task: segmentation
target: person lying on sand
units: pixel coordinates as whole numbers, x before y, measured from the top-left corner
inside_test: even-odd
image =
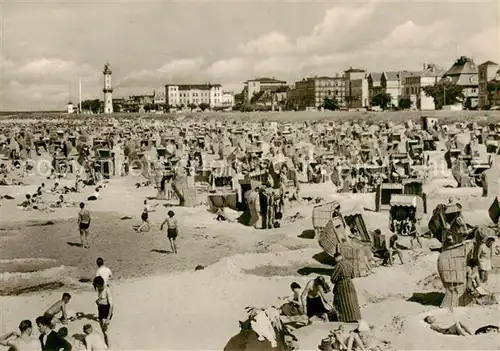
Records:
[[[447,328],[443,328],[438,326],[436,323],[436,318],[433,316],[428,316],[423,320],[428,324],[429,324],[431,329],[439,333],[446,335],[469,336],[474,334],[465,326],[465,325],[460,322],[456,322],[456,323]]]
[[[33,206],[31,196],[30,194],[26,194],[25,197],[25,201],[24,201],[17,206],[23,210],[28,211],[29,211],[33,209]]]
[[[100,187],[98,186],[95,190],[93,194],[94,195],[92,195],[86,200],[91,201],[95,201],[101,199],[100,194]]]
[[[69,293],[65,293],[62,295],[62,299],[53,304],[44,314],[43,316],[47,318],[51,318],[52,324],[54,327],[58,323],[67,324],[68,320],[69,320],[67,315],[66,306],[71,299],[71,295]],[[61,318],[60,319],[55,316],[61,314]]]
[[[287,302],[282,305],[280,309],[282,315],[290,317],[302,315],[303,311],[300,299],[301,295],[301,287],[297,282],[292,282],[290,286],[292,292],[292,296],[284,298]]]
[[[50,190],[51,193],[55,193],[60,191],[59,184],[57,181],[52,188]]]
[[[7,333],[0,337],[0,345],[7,347],[13,351],[41,351],[42,349],[39,340],[32,337],[33,328],[32,324],[30,320],[23,320],[19,326],[20,333],[14,332]]]

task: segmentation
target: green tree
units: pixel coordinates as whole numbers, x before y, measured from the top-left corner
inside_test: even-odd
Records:
[[[411,107],[411,100],[408,98],[401,98],[398,103],[398,107],[403,110],[410,109]]]
[[[151,103],[145,103],[143,107],[145,112],[149,112],[154,109],[154,105]]]
[[[113,112],[122,112],[122,108],[121,104],[113,103]]]
[[[190,103],[189,105],[188,103],[188,109],[189,107],[192,113],[192,110],[198,107],[195,103]]]
[[[331,111],[339,110],[340,108],[338,101],[335,99],[331,99],[327,97],[325,97],[323,102],[322,107],[327,110],[333,110]]]
[[[90,100],[86,100],[82,101],[82,110],[85,111],[90,111],[93,113],[99,113],[101,110],[101,101],[98,99],[92,99]]]
[[[199,104],[199,108],[203,111],[204,111],[209,108],[210,108],[210,105],[207,103],[203,103],[205,102]]]
[[[423,87],[424,93],[428,96],[433,98],[436,108],[437,109],[441,109],[445,105],[449,105],[454,104],[463,100],[464,96],[463,92],[463,88],[455,84],[447,84],[441,83],[430,86]]]
[[[391,95],[387,93],[381,92],[372,97],[372,101],[371,102],[372,106],[377,106],[384,110],[391,106],[391,103],[392,99]]]
[[[261,98],[264,93],[264,91],[260,91],[255,93],[254,93],[251,99],[250,100],[250,104],[253,104]]]

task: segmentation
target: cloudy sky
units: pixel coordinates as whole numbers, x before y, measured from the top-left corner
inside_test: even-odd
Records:
[[[332,75],[353,66],[375,71],[407,69],[418,70],[424,62],[433,62],[448,68],[457,55],[472,56],[478,65],[486,60],[500,61],[500,6],[495,2],[442,1],[435,3],[420,1],[321,1],[315,2],[279,1],[187,1],[183,2],[153,1],[85,1],[19,2],[4,0],[0,4],[1,33],[0,62],[0,110],[23,110],[64,109],[68,99],[78,100],[78,77],[83,81],[83,98],[102,97],[102,66],[109,60],[113,70],[114,96],[121,97],[131,94],[151,93],[166,84],[211,82],[223,84],[227,89],[241,89],[243,81],[255,77],[272,76],[292,82],[305,76]]]

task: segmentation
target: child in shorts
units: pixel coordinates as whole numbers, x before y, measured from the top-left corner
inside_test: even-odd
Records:
[[[168,210],[168,216],[162,224],[160,228],[162,231],[165,224],[167,224],[167,237],[170,243],[171,248],[173,253],[177,254],[176,240],[178,233],[178,229],[177,222],[174,212],[170,210],[169,212]]]

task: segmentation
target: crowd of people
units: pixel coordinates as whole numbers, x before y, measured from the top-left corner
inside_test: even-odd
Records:
[[[285,201],[300,199],[300,184],[332,182],[339,192],[360,193],[374,192],[383,184],[401,183],[405,180],[426,180],[426,173],[422,169],[431,162],[424,151],[435,150],[435,141],[446,140],[447,151],[462,147],[464,156],[477,157],[478,136],[472,131],[466,143],[462,142],[444,126],[417,128],[408,122],[406,126],[396,126],[391,123],[370,124],[365,122],[327,123],[300,122],[295,125],[253,122],[211,122],[169,120],[162,123],[119,122],[103,120],[84,123],[78,121],[44,122],[34,125],[23,124],[12,131],[3,131],[2,151],[7,152],[7,161],[0,164],[0,185],[22,185],[30,181],[27,175],[32,169],[32,160],[46,153],[51,159],[47,179],[53,183],[49,190],[42,182],[35,192],[26,194],[18,209],[26,211],[54,211],[59,208],[79,207],[77,222],[82,248],[88,249],[92,246],[91,216],[86,203],[72,201],[70,197],[81,193],[85,186],[94,190],[86,201],[100,201],[111,177],[127,177],[136,168],[145,180],[136,184],[137,188],[155,186],[158,192],[157,199],[170,199],[170,189],[177,197],[181,206],[188,200],[188,190],[203,186],[209,195],[220,195],[224,201],[212,203],[217,220],[225,220],[224,207],[230,207],[247,212],[249,219],[247,224],[258,229],[278,228],[284,217]],[[353,279],[357,276],[351,260],[338,252],[332,255],[335,262],[329,284],[322,275],[310,280],[303,288],[296,282],[291,284],[293,296],[280,308],[283,315],[310,325],[315,319],[359,324],[357,329],[345,335],[342,326],[331,333],[331,345],[336,350],[368,349],[367,333],[371,330],[363,320]],[[88,323],[83,328],[87,350],[103,350],[110,345],[108,331],[115,307],[110,286],[111,272],[100,257],[97,261],[99,268],[92,285],[97,295],[97,314],[102,336]],[[69,325],[77,316],[69,316],[66,308],[72,297],[66,293],[35,321],[41,334],[39,342],[41,350],[70,350],[72,346],[65,326],[56,331],[58,325]],[[375,229],[372,237],[386,237],[378,253],[382,258],[382,265],[393,265],[395,256],[404,264],[401,236],[409,236],[411,249],[416,245],[422,248],[419,218],[413,213],[402,220],[391,218],[388,230]],[[492,269],[491,262],[493,238],[483,238],[467,266],[467,287],[477,300],[491,295],[484,286]],[[21,321],[19,332],[6,334],[0,339],[1,344],[19,350],[31,350],[31,321]],[[168,210],[166,218],[159,226],[174,254],[178,253],[177,240],[180,229],[174,211]],[[152,206],[144,199],[137,233],[149,232],[152,227],[150,213],[155,212],[158,204]],[[443,222],[439,231],[463,230],[465,239],[472,231],[458,215],[452,224]],[[357,227],[343,223],[347,239],[338,241],[340,245],[349,238],[361,239]],[[458,323],[446,330],[446,334],[470,335],[470,330]],[[365,262],[370,272],[373,259],[371,251]],[[473,169],[469,167],[459,177],[468,177]],[[443,242],[444,248],[460,243],[456,241]],[[228,193],[236,196],[237,201],[230,205]],[[334,209],[330,217],[342,216],[339,209]],[[68,178],[72,186],[60,186]],[[432,326],[434,321],[429,317],[425,321]],[[459,130],[469,130],[464,124]],[[331,290],[333,299],[327,298]]]
[[[104,263],[103,258],[99,258],[95,261],[98,267],[92,284],[97,295],[95,302],[97,306],[97,319],[102,333],[95,331],[91,323],[85,324],[82,329],[83,334],[79,334],[74,330],[75,334],[70,336],[71,323],[77,320],[86,318],[94,321],[94,318],[83,312],[74,314],[67,308],[73,298],[68,292],[63,293],[61,298],[45,310],[43,314],[36,318],[35,323],[40,334],[37,340],[33,335],[33,325],[31,320],[22,320],[19,325],[19,332],[14,331],[0,336],[0,345],[8,347],[10,351],[70,351],[74,350],[103,351],[110,349],[109,329],[115,307],[109,282],[112,278],[112,272]]]

